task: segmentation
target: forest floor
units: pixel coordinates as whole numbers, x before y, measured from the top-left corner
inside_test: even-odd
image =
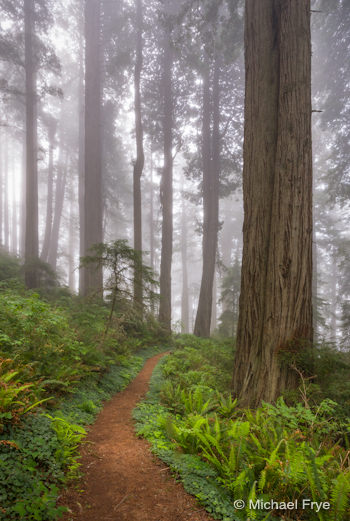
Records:
[[[194,498],[186,493],[181,485],[174,480],[168,468],[151,454],[149,442],[136,437],[132,415],[132,411],[148,390],[148,384],[154,368],[164,354],[160,354],[148,360],[136,379],[123,391],[119,393],[105,405],[94,424],[89,430],[87,441],[82,447],[81,458],[83,477],[77,487],[76,483],[62,494],[60,504],[68,506],[69,512],[63,517],[65,521],[207,521],[211,519]],[[78,493],[78,488],[83,491]]]

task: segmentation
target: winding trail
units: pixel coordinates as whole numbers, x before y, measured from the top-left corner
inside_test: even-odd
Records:
[[[151,454],[149,443],[145,440],[136,438],[132,416],[132,411],[148,390],[148,383],[154,368],[164,354],[160,354],[148,360],[139,374],[126,389],[107,402],[89,432],[87,439],[88,443],[83,445],[81,462],[84,476],[79,486],[83,493],[76,492],[76,485],[63,493],[60,502],[71,510],[63,517],[65,521],[210,521],[210,517],[198,504],[196,500],[185,492],[181,484],[176,483],[166,466]]]

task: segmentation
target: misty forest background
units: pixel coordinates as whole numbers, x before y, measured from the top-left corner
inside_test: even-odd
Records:
[[[350,126],[350,0],[301,0],[0,0],[0,521],[54,521],[68,510],[70,519],[89,513],[87,497],[70,506],[60,491],[81,478],[80,445],[106,400],[126,387],[150,357],[166,353],[150,380],[150,394],[133,410],[137,434],[149,440],[154,451],[216,520],[345,521],[350,517],[350,280],[349,276]],[[330,510],[250,509],[249,500],[329,500]],[[110,512],[108,500],[109,475],[105,495],[99,499]],[[117,503],[128,521],[128,501]],[[244,509],[234,509],[235,499],[245,500]]]
[[[192,333],[196,320],[202,273],[203,202],[215,213],[218,204],[218,221],[208,240],[213,251],[216,245],[215,270],[206,262],[203,275],[213,299],[210,314],[200,309],[211,329],[233,337],[237,320],[242,248],[242,160],[244,77],[243,54],[243,4],[231,1],[228,6],[211,2],[189,8],[194,2],[170,3],[146,2],[142,8],[133,2],[102,2],[99,21],[97,2],[90,6],[91,18],[84,23],[83,2],[35,2],[35,15],[26,14],[20,2],[3,1],[1,21],[1,162],[0,237],[3,250],[25,259],[27,234],[27,262],[39,258],[50,265],[60,283],[69,287],[72,292],[86,294],[89,290],[79,272],[80,259],[92,244],[122,239],[144,251],[144,262],[159,275],[163,257],[163,284],[160,289],[165,308],[163,321],[169,328],[169,311],[175,330]],[[348,340],[349,286],[346,266],[348,258],[348,137],[347,2],[318,3],[312,16],[313,68],[314,219],[315,223],[314,280],[315,330],[318,338],[345,344]],[[133,170],[136,180],[140,175],[142,215],[142,232],[134,233],[133,196]],[[205,193],[206,168],[211,160],[218,184],[210,201]],[[41,285],[27,273],[30,287]],[[32,49],[25,54],[25,44],[28,40]],[[30,1],[25,3],[28,12],[34,7]],[[32,119],[26,128],[26,111]],[[31,213],[25,218],[26,201]],[[26,146],[33,150],[26,159]],[[98,286],[99,282],[91,281],[90,288]]]

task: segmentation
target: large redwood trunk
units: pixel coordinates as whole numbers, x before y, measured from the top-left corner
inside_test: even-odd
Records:
[[[285,390],[297,386],[297,374],[289,364],[281,361],[280,353],[290,355],[312,341],[312,164],[311,141],[311,55],[310,32],[310,0],[246,0],[245,56],[246,60],[246,84],[244,162],[243,182],[245,219],[243,232],[244,240],[240,305],[236,358],[233,381],[233,391],[240,399],[242,405],[257,406],[262,400],[273,401]]]

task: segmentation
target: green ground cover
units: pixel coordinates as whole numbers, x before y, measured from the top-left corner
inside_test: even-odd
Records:
[[[232,347],[219,342],[183,337],[177,341],[177,347],[172,355],[160,362],[153,375],[147,399],[138,406],[134,414],[137,421],[137,432],[151,441],[154,452],[174,470],[183,482],[186,489],[197,497],[214,517],[226,521],[254,519],[276,519],[338,521],[349,519],[350,470],[349,465],[349,420],[344,414],[343,408],[326,396],[326,388],[315,391],[317,384],[313,383],[310,392],[319,398],[302,402],[281,397],[275,405],[264,404],[256,410],[240,409],[229,393],[229,384],[232,373]],[[298,500],[299,507],[304,499],[330,503],[330,510],[300,509],[294,511],[260,510],[249,508],[250,501],[268,501],[272,499],[278,502]],[[247,506],[243,510],[234,509],[235,499],[242,499]]]
[[[106,320],[109,315],[108,307],[98,303],[87,303],[65,294],[53,304],[36,294],[27,292],[19,286],[13,289],[3,288],[0,296],[0,520],[49,521],[57,519],[63,513],[63,508],[56,505],[59,489],[72,479],[79,477],[79,445],[87,434],[83,426],[93,422],[104,401],[125,387],[139,372],[147,358],[161,350],[151,345],[155,338],[153,324],[141,328],[129,323],[123,324],[120,317],[116,316],[105,335]],[[135,330],[130,333],[126,331],[127,327]],[[147,346],[140,350],[140,344]]]

